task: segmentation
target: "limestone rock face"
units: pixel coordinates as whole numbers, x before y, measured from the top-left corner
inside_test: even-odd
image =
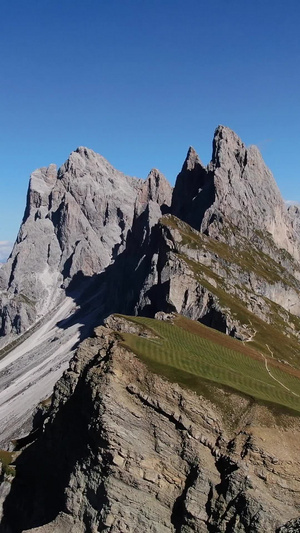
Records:
[[[90,277],[102,271],[124,248],[128,231],[133,221],[136,196],[142,185],[142,180],[131,178],[114,169],[103,157],[86,148],[81,147],[72,153],[66,163],[57,172],[55,165],[35,171],[31,176],[24,218],[11,257],[1,270],[0,280],[2,293],[0,308],[2,319],[0,326],[0,333],[5,336],[11,332],[20,333],[28,328],[34,320],[42,317],[63,297],[65,288],[73,277],[80,271],[84,277]],[[16,295],[22,300],[22,310],[15,314],[16,302]]]
[[[204,167],[194,149],[190,147],[181,171],[177,177],[172,199],[172,207],[171,212],[177,217],[185,221],[196,229],[200,229],[201,223],[205,212],[214,201],[215,197],[213,175]]]
[[[88,336],[99,323],[113,311],[133,312],[135,302],[143,284],[152,254],[152,232],[165,209],[169,208],[172,190],[163,175],[154,169],[145,181],[126,176],[114,169],[103,157],[85,148],[78,148],[57,173],[54,166],[36,171],[31,178],[25,215],[12,256],[1,271],[0,316],[0,345],[4,346],[1,355],[9,353],[0,363],[0,441],[1,447],[7,446],[12,438],[30,431],[36,405],[51,394],[55,383],[66,367],[78,342]],[[24,332],[24,336],[17,337],[16,333]]]
[[[300,206],[298,205],[292,205],[288,207],[288,212],[291,218],[292,224],[292,226],[299,238],[300,238]]]
[[[165,176],[156,169],[152,169],[147,178],[143,184],[137,196],[136,205],[136,214],[138,215],[145,210],[149,202],[151,201],[158,204],[161,209],[162,213],[164,213],[169,210],[171,204],[172,198],[172,188],[168,181],[166,180]]]
[[[247,148],[235,133],[227,128],[220,126],[215,132],[212,161],[210,167],[214,174],[216,197],[214,204],[206,215],[203,224],[208,224],[214,212],[228,219],[237,227],[242,229],[244,235],[250,237],[253,228],[270,234],[278,248],[284,248],[299,260],[299,244],[291,227],[286,207],[271,172],[266,166],[257,147],[253,146]]]
[[[32,418],[38,431],[27,439],[20,455],[16,457],[16,476],[14,480],[0,467],[0,502],[3,506],[0,528],[4,533],[39,532],[82,533],[86,531],[176,533],[229,532],[246,533],[298,531],[300,509],[298,500],[300,472],[298,445],[300,428],[298,418],[289,414],[274,416],[273,410],[211,384],[212,394],[199,396],[154,374],[121,343],[122,333],[145,335],[145,331],[113,312],[167,319],[174,311],[255,346],[266,365],[268,356],[298,370],[300,328],[300,265],[299,261],[300,213],[298,206],[286,208],[271,174],[255,147],[247,148],[235,133],[221,125],[215,132],[212,161],[206,168],[191,147],[173,190],[159,170],[153,169],[145,181],[123,175],[92,150],[80,146],[57,172],[55,165],[35,171],[31,177],[24,219],[10,259],[0,270],[0,333],[7,343],[12,335],[36,326],[0,353],[0,405],[1,447],[8,446],[11,439],[28,433]],[[62,374],[76,349],[76,354],[55,387],[49,412],[45,406],[33,415],[34,406],[51,395],[54,383]]]
[[[118,339],[121,331],[145,335],[138,327],[117,317],[107,320],[107,326],[96,329],[94,337],[82,343],[67,371],[56,386],[51,408],[39,438],[22,452],[16,463],[20,465],[20,473],[12,482],[10,494],[6,498],[1,528],[6,533],[29,531],[41,533],[99,531],[118,533],[129,531],[201,533],[231,531],[238,533],[251,533],[296,531],[300,509],[298,499],[300,466],[296,443],[299,439],[299,420],[291,416],[275,417],[263,406],[252,406],[251,401],[217,388],[212,396],[218,398],[218,403],[168,382],[151,372],[131,353],[123,348]],[[221,405],[226,403],[231,414],[228,419],[222,415]]]
[[[173,194],[172,213],[185,221],[197,229],[205,232],[215,238],[222,238],[222,230],[227,223],[227,230],[232,233],[232,226],[238,229],[242,235],[249,239],[259,232],[270,235],[277,247],[286,249],[297,261],[300,257],[300,244],[299,233],[292,224],[286,207],[271,172],[266,166],[257,147],[251,146],[247,148],[238,136],[231,130],[224,126],[219,126],[214,134],[212,159],[207,168],[203,166],[194,150],[190,149],[185,163],[181,172],[178,176]]]

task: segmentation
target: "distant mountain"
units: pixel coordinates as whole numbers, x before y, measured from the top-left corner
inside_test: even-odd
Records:
[[[231,129],[219,125],[214,136],[211,162],[205,167],[194,149],[190,147],[173,189],[157,168],[152,170],[146,180],[131,178],[114,169],[103,157],[84,147],[78,148],[58,171],[54,165],[35,171],[31,176],[24,218],[10,258],[0,271],[0,349],[0,440],[6,451],[1,452],[3,513],[0,529],[8,533],[22,532],[151,531],[160,533],[298,531],[300,472],[297,449],[300,432],[300,366],[299,347],[300,325],[300,207],[286,205],[256,146],[247,147]]]

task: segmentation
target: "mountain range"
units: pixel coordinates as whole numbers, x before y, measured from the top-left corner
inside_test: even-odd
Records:
[[[112,167],[108,161],[88,148],[79,147],[58,170],[54,165],[37,170],[31,175],[23,220],[9,260],[0,268],[0,466],[1,531],[5,533],[34,532],[153,532],[157,533],[228,532],[291,532],[300,530],[300,462],[298,457],[300,398],[300,367],[299,346],[300,324],[300,206],[286,204],[257,147],[247,147],[230,128],[220,125],[214,133],[211,163],[205,166],[191,146],[173,188],[157,169],[152,169],[145,181],[127,176]]]

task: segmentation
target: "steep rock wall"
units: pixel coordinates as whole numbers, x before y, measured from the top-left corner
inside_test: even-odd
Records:
[[[300,509],[298,500],[300,467],[296,444],[299,438],[299,421],[290,415],[274,416],[270,410],[232,393],[216,388],[213,394],[217,401],[209,400],[205,393],[198,396],[153,374],[131,353],[122,347],[114,330],[146,333],[118,318],[110,318],[107,327],[98,327],[94,337],[81,345],[68,370],[57,384],[50,412],[45,422],[42,435],[17,458],[17,473],[5,502],[1,530],[5,533],[31,530],[42,533],[61,532],[107,531],[113,533],[144,531],[160,533],[197,533],[233,531],[238,533],[287,531],[279,527],[299,516]]]

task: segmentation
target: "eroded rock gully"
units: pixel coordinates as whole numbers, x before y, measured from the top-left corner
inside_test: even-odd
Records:
[[[254,532],[297,531],[277,528],[299,516],[300,464],[296,446],[300,433],[300,420],[289,415],[275,415],[267,408],[234,394],[215,388],[213,392],[216,402],[173,384],[152,373],[136,356],[123,347],[118,332],[128,328],[128,322],[119,318],[109,318],[106,326],[96,328],[94,336],[81,344],[68,369],[55,387],[51,408],[44,423],[43,432],[37,440],[25,448],[17,460],[17,473],[5,502],[1,530],[6,533],[17,533],[22,531],[74,533],[87,531],[176,533],[209,532]],[[130,331],[145,334],[130,322]]]

